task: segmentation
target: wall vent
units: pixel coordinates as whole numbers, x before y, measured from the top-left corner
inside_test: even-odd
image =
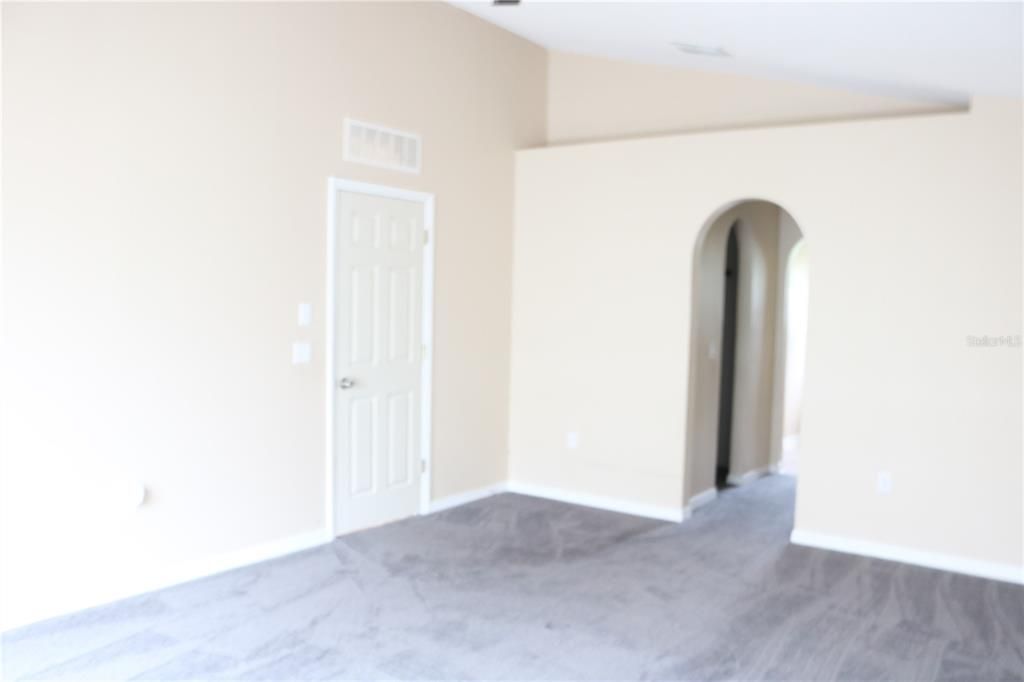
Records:
[[[345,119],[344,148],[343,158],[346,161],[419,174],[421,167],[421,140],[418,135],[351,119]]]

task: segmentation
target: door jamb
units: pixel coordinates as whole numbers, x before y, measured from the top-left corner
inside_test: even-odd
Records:
[[[335,216],[337,208],[336,195],[341,191],[419,202],[423,208],[423,228],[426,233],[426,242],[423,248],[421,337],[422,346],[420,412],[420,454],[421,462],[419,514],[428,514],[431,497],[432,449],[431,450],[434,275],[434,210],[435,202],[433,194],[361,182],[330,176],[328,182],[326,259],[327,285],[325,300],[325,374],[326,380],[325,475],[325,527],[330,541],[336,537],[335,518],[336,511],[334,414],[335,410],[335,349],[336,329],[335,306],[336,268],[336,241]]]

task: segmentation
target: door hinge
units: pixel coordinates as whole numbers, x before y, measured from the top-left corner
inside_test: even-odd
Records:
[[[426,460],[421,460],[421,473],[426,473],[427,469],[427,464]]]
[[[425,245],[429,244],[429,240],[430,234],[428,230],[423,230],[423,245]]]

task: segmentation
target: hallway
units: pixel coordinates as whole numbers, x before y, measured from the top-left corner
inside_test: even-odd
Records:
[[[774,475],[727,492],[684,524],[677,525],[510,494],[340,538],[329,546],[16,631],[3,637],[5,677],[29,679],[326,679],[339,678],[438,679],[1020,679],[1024,668],[1024,587],[789,545],[795,487],[793,479]]]

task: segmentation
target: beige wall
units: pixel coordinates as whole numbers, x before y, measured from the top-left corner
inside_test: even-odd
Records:
[[[779,216],[779,237],[775,299],[776,303],[774,380],[772,402],[773,406],[770,459],[771,466],[777,466],[782,457],[783,437],[797,435],[799,413],[801,405],[806,347],[806,304],[799,310],[792,310],[789,304],[790,291],[787,284],[790,276],[790,258],[794,248],[802,239],[802,233],[794,220],[786,211],[782,210]],[[796,276],[806,283],[806,250],[802,250],[803,256]],[[789,335],[792,328],[797,337]]]
[[[743,203],[723,213],[697,237],[694,260],[693,303],[695,312],[691,334],[690,377],[687,428],[687,448],[686,499],[715,487],[721,371],[724,292],[723,277],[729,229],[736,223],[740,267],[737,289],[736,347],[730,457],[730,477],[768,468],[770,448],[775,359],[776,277],[780,210],[770,202],[753,201]]]
[[[557,144],[709,129],[913,113],[949,109],[947,104],[876,95],[790,82],[761,79],[725,73],[636,64],[556,52],[549,53],[548,98],[548,133],[550,143]]]
[[[805,373],[807,306],[809,291],[808,269],[809,265],[806,245],[801,243],[791,250],[787,265],[788,269],[787,285],[783,291],[787,314],[785,344],[786,362],[784,368],[783,437],[798,436],[800,429],[802,402],[802,391]]]
[[[776,293],[779,210],[770,205],[762,208],[765,217],[755,221],[741,221],[739,226],[740,264],[737,294],[737,326],[732,431],[729,478],[737,479],[747,473],[766,471],[770,462],[775,350]]]
[[[511,471],[525,482],[656,505],[682,505],[693,253],[696,236],[709,217],[732,202],[750,197],[771,200],[790,212],[809,241],[811,293],[796,527],[805,531],[977,560],[1005,567],[1022,566],[1021,349],[968,347],[966,336],[1021,334],[1021,101],[979,98],[968,113],[721,132],[524,151],[518,154],[511,413]],[[562,434],[569,423],[581,425],[580,449],[565,451]],[[878,471],[891,471],[894,491],[885,498],[874,493]]]
[[[545,52],[449,6],[414,4],[4,4],[3,281],[6,298],[2,456],[3,578],[1,600],[7,625],[142,589],[173,566],[210,567],[224,554],[320,530],[324,523],[324,291],[326,179],[332,175],[437,193],[433,495],[438,497],[505,480],[514,150],[545,141]],[[342,162],[342,120],[346,115],[416,132],[423,136],[423,174],[416,177]],[[134,479],[146,482],[151,498],[138,512],[119,500]],[[315,359],[308,367],[289,364],[293,340],[311,340]],[[296,328],[296,305],[303,300],[315,304],[312,328]]]

